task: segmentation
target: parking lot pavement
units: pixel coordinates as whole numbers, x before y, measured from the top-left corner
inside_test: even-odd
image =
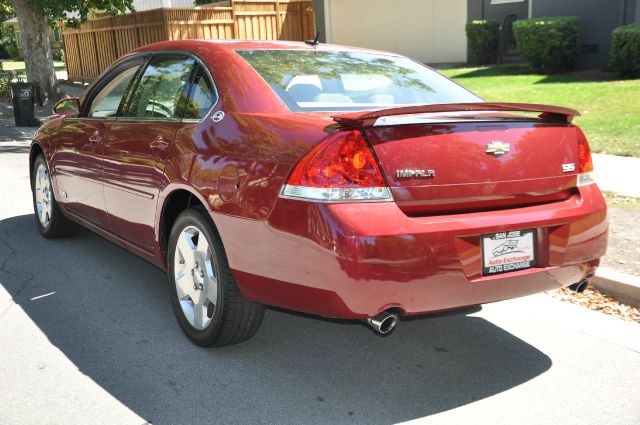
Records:
[[[203,349],[190,344],[180,331],[169,304],[165,276],[161,271],[86,230],[71,238],[52,241],[40,238],[33,223],[27,169],[27,143],[0,143],[0,399],[0,424],[74,423],[153,424],[247,423],[310,424],[385,424],[401,422],[479,424],[627,424],[640,422],[640,325],[564,303],[543,294],[485,306],[481,311],[404,320],[393,335],[379,339],[360,323],[331,321],[270,309],[258,334],[247,343],[221,349]]]

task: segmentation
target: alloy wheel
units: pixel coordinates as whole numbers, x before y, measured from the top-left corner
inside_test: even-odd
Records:
[[[178,300],[184,315],[190,325],[199,330],[206,329],[212,321],[216,312],[218,293],[218,283],[210,246],[203,232],[195,226],[188,226],[182,230],[177,240],[174,258],[174,278]]]
[[[40,223],[43,228],[47,228],[51,222],[52,210],[52,203],[51,184],[48,171],[45,165],[41,163],[38,167],[36,173],[34,187],[35,201],[38,218]]]

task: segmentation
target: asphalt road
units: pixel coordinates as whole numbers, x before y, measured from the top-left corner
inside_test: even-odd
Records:
[[[0,145],[0,424],[141,424],[147,422],[155,424],[387,424],[415,420],[421,423],[464,424],[640,424],[640,326],[553,299],[545,294],[485,306],[481,311],[404,320],[394,334],[380,339],[359,323],[326,320],[268,309],[261,331],[249,342],[222,349],[203,349],[193,345],[182,335],[168,303],[166,279],[161,271],[86,230],[69,239],[50,241],[40,237],[33,222],[27,172],[27,144],[2,141]]]

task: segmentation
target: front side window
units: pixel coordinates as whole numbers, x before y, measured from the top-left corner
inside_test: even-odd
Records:
[[[184,96],[184,90],[195,62],[193,58],[181,55],[161,55],[153,58],[145,70],[132,97],[126,116],[132,117],[170,119],[181,118],[181,112],[179,106]]]
[[[122,71],[103,87],[94,98],[89,109],[88,116],[97,118],[106,117],[115,117],[122,99],[138,70],[141,65],[134,65]]]
[[[318,111],[365,110],[414,105],[465,102],[478,102],[483,101],[470,92],[436,72],[408,58],[385,54],[337,51],[306,51],[290,49],[291,50],[237,50],[236,53],[246,60],[292,111]]]
[[[217,96],[212,83],[204,70],[200,66],[196,72],[187,101],[183,103],[184,109],[183,118],[192,119],[200,119],[204,118],[217,101]]]

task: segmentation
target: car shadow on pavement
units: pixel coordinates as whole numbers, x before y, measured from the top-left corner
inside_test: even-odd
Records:
[[[0,142],[30,141],[33,137],[37,129],[33,127],[15,127],[12,123],[5,120],[0,120],[0,127],[2,127],[0,134]]]
[[[52,342],[85,374],[136,413],[154,424],[243,423],[393,423],[422,417],[462,406],[518,386],[550,369],[551,361],[545,354],[485,319],[466,315],[440,315],[402,322],[392,336],[379,338],[359,323],[325,320],[269,309],[259,333],[246,343],[220,349],[205,349],[192,345],[181,333],[168,301],[167,280],[162,271],[84,229],[70,239],[46,240],[38,234],[31,214],[0,220],[0,280],[13,298]],[[55,294],[42,298],[30,299],[51,292]]]
[[[0,144],[0,154],[20,154],[29,153],[30,149],[30,145],[26,144],[4,144],[6,145]]]

